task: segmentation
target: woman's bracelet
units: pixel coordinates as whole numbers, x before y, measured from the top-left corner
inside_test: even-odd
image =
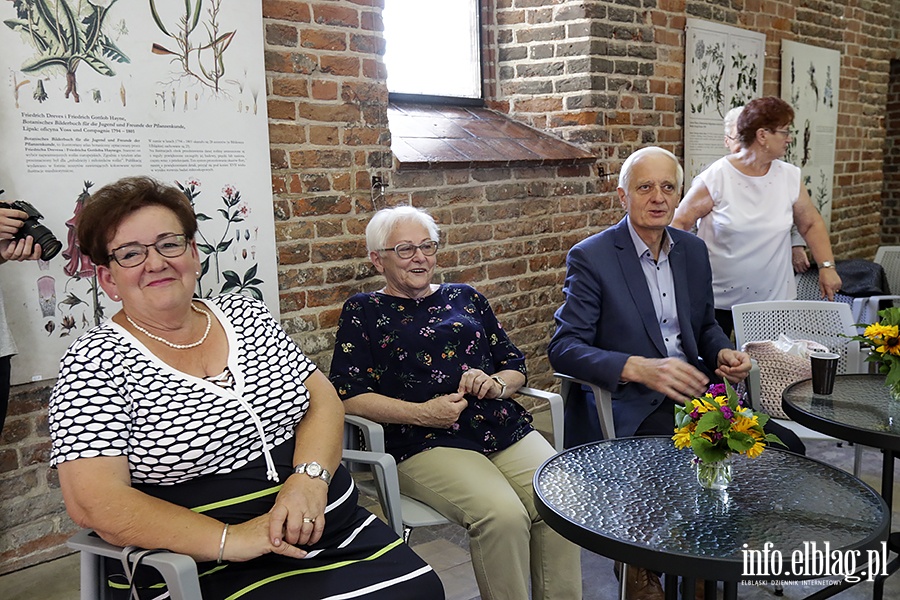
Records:
[[[217,562],[217,564],[221,564],[223,562],[223,558],[225,546],[226,538],[229,526],[230,525],[225,523],[221,538]]]

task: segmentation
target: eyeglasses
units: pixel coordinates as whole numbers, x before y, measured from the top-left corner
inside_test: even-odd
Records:
[[[399,258],[406,259],[412,258],[415,254],[417,250],[421,250],[424,256],[432,256],[436,254],[440,243],[434,240],[430,240],[418,245],[407,243],[401,243],[392,248],[384,248],[380,250],[384,252],[393,251],[397,254]]]
[[[112,250],[108,258],[115,261],[121,266],[125,268],[137,267],[145,262],[149,254],[149,248],[153,247],[162,257],[173,258],[183,255],[187,249],[188,241],[186,234],[173,234],[165,236],[150,244],[130,243]]]
[[[769,130],[775,133],[781,134],[787,137],[792,136],[792,132],[788,129],[776,129],[774,130]]]

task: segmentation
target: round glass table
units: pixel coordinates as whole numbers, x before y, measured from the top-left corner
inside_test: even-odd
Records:
[[[849,374],[836,376],[832,394],[814,394],[810,378],[789,385],[782,393],[782,406],[786,414],[797,423],[839,439],[883,449],[881,487],[881,494],[887,505],[892,506],[894,483],[894,458],[900,450],[900,402],[893,400],[885,382],[885,376],[880,374]],[[900,552],[900,534],[892,534],[890,538],[889,546],[892,552]],[[875,582],[873,597],[880,599],[883,595],[884,577]],[[891,562],[887,573],[892,574],[900,568],[900,556]]]
[[[900,403],[891,399],[890,393],[885,384],[885,376],[878,374],[836,375],[832,394],[822,395],[813,393],[811,379],[804,379],[788,386],[782,394],[782,405],[785,412],[790,418],[803,425],[839,439],[887,450],[900,451]]]
[[[762,557],[753,551],[767,551],[766,558],[779,551],[784,561],[775,579],[806,579],[820,575],[791,572],[791,554],[815,546],[844,552],[856,551],[865,558],[867,550],[881,548],[888,535],[889,511],[880,494],[850,474],[810,458],[771,448],[755,459],[734,457],[734,481],[724,493],[703,489],[697,482],[689,450],[678,451],[669,437],[636,437],[601,441],[569,449],[546,461],[534,474],[534,487],[538,512],[552,528],[571,541],[617,561],[689,579],[724,580],[727,599],[736,597],[737,581],[753,579],[746,561]]]

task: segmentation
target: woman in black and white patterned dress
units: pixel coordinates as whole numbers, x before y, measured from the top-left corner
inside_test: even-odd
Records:
[[[385,598],[444,598],[438,576],[378,519],[357,506],[357,494],[348,472],[340,466],[343,411],[334,389],[277,323],[262,302],[233,293],[209,300],[192,299],[200,266],[196,242],[197,222],[187,197],[178,190],[146,178],[126,178],[97,191],[78,218],[79,246],[97,265],[98,282],[111,299],[122,302],[122,310],[78,339],[64,356],[49,410],[53,446],[51,464],[57,467],[68,512],[74,520],[113,544],[168,549],[195,557],[204,598]],[[166,597],[156,587],[148,597]],[[114,576],[111,587],[123,587]]]

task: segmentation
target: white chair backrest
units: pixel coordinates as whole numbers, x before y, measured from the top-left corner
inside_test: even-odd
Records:
[[[861,369],[859,345],[848,337],[857,334],[850,308],[847,304],[837,302],[796,300],[757,302],[735,305],[732,309],[734,320],[736,345],[739,349],[747,341],[777,340],[781,333],[794,340],[814,340],[841,356],[838,366],[838,373],[858,373]]]
[[[900,294],[900,246],[880,246],[877,250],[874,262],[878,263],[884,268],[891,294]]]

